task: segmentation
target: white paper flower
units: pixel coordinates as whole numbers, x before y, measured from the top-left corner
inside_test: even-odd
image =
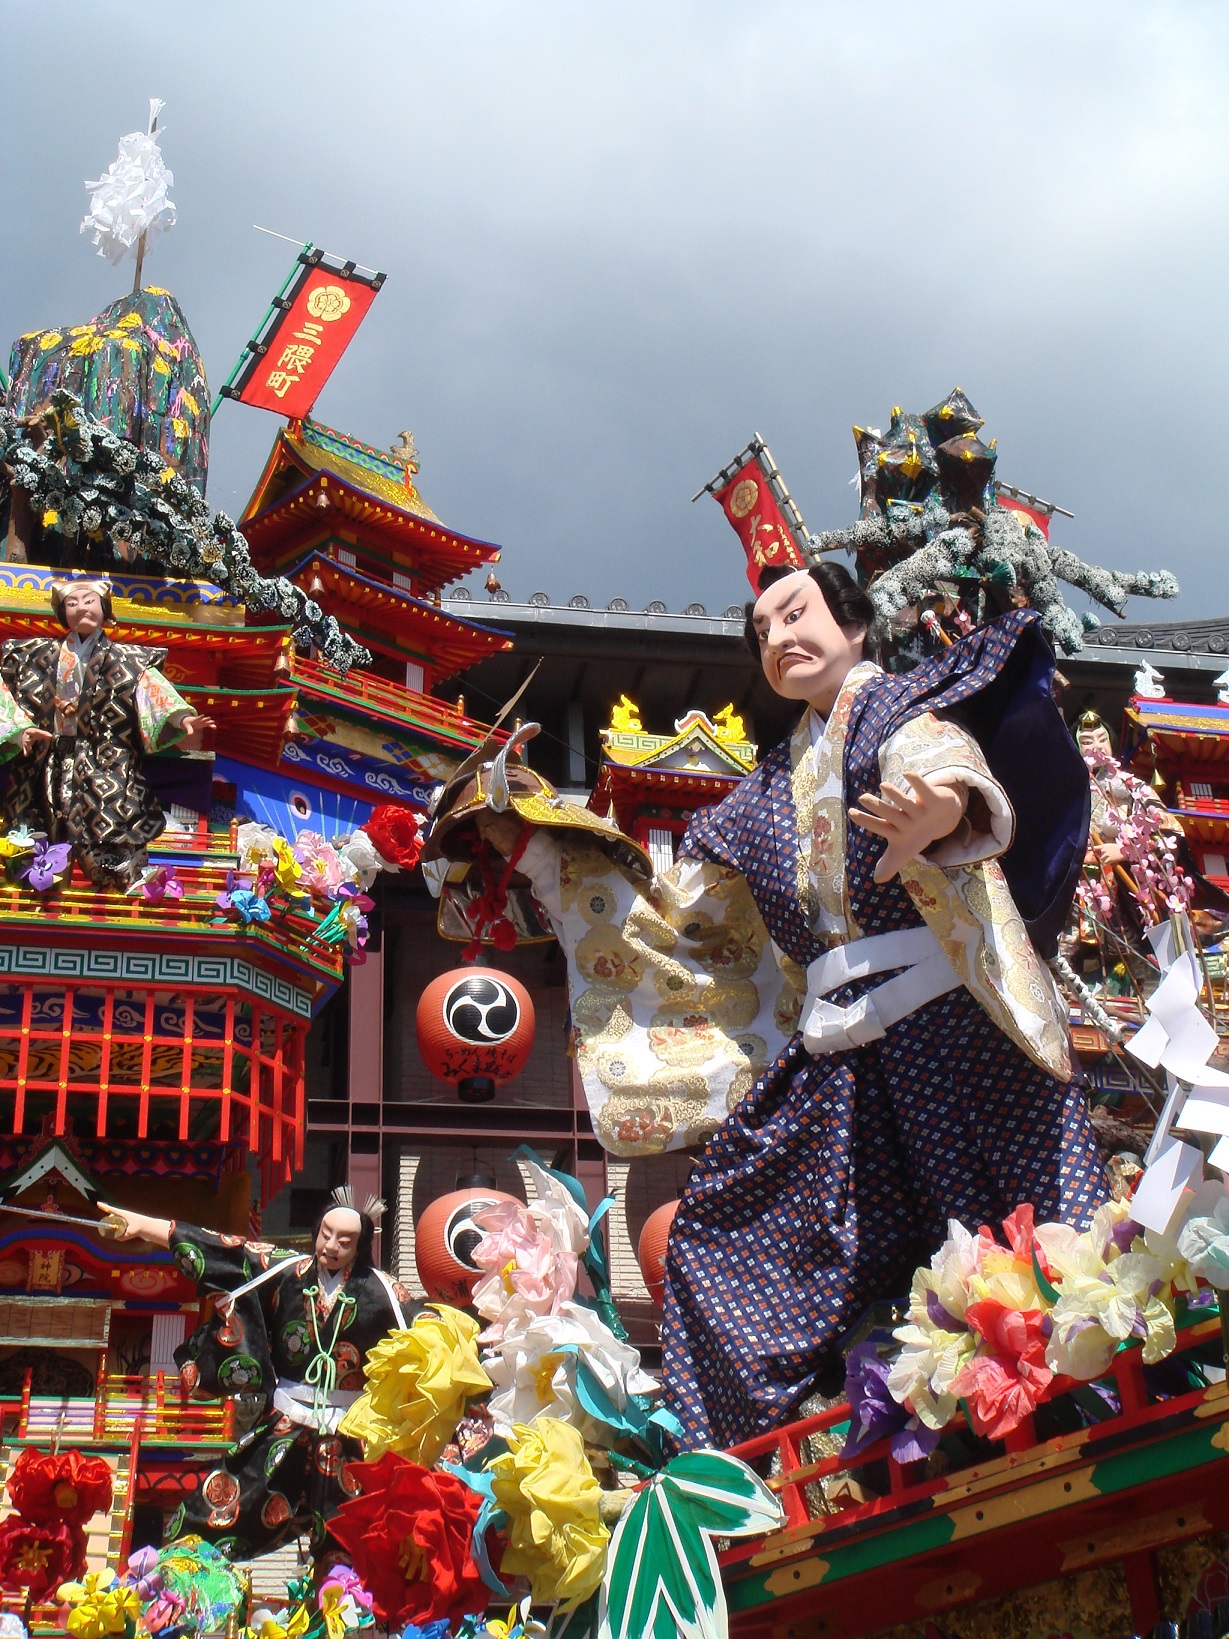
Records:
[[[264,861],[272,862],[276,859],[277,844],[280,839],[277,832],[265,824],[249,821],[238,825],[236,836],[236,849],[239,863],[238,870],[245,872],[255,872]]]
[[[100,179],[84,183],[91,192],[91,206],[82,222],[80,232],[91,231],[99,253],[116,265],[146,235],[147,246],[158,234],[168,231],[176,221],[176,208],[168,194],[174,178],[164,163],[155,135],[133,131],[120,139],[117,158]],[[157,99],[151,99],[150,126],[164,105]]]
[[[1218,1290],[1229,1290],[1229,1192],[1213,1181],[1210,1187],[1206,1184],[1192,1202],[1189,1214],[1177,1234],[1176,1247],[1180,1256],[1186,1260],[1193,1275],[1201,1277]]]
[[[533,1317],[519,1333],[505,1336],[499,1346],[483,1355],[483,1364],[496,1390],[488,1402],[496,1434],[505,1436],[514,1423],[529,1423],[543,1415],[559,1418],[577,1429],[585,1439],[604,1445],[610,1438],[609,1426],[594,1416],[578,1398],[576,1384],[578,1354],[582,1358],[617,1413],[626,1411],[631,1396],[657,1392],[657,1382],[641,1369],[638,1350],[616,1338],[592,1309],[568,1300],[557,1314]]]
[[[531,1160],[525,1160],[538,1197],[527,1204],[530,1217],[540,1232],[549,1236],[559,1248],[581,1256],[589,1247],[589,1215],[587,1209],[581,1207],[564,1184]]]
[[[353,868],[356,882],[364,890],[371,887],[380,871],[397,871],[398,867],[386,861],[376,848],[367,832],[358,828],[346,842],[337,845],[337,854]]]

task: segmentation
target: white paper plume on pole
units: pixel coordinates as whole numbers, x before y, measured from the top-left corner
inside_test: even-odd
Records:
[[[80,232],[91,231],[99,253],[117,266],[128,252],[134,250],[144,235],[148,242],[174,225],[177,210],[168,193],[174,177],[165,164],[152,128],[165,103],[154,97],[150,101],[149,129],[146,133],[134,132],[120,138],[117,158],[100,179],[84,183],[91,192],[90,208],[82,222]]]

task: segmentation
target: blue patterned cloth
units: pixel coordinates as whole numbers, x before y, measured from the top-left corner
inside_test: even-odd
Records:
[[[840,1364],[840,1337],[870,1302],[906,1293],[912,1272],[941,1242],[950,1216],[970,1225],[995,1224],[1021,1203],[1031,1202],[1038,1218],[1085,1226],[1108,1192],[1080,1084],[1060,1082],[1039,1069],[1000,1031],[973,997],[961,988],[906,1016],[874,1044],[813,1060],[796,1035],[709,1142],[692,1175],[673,1224],[667,1262],[663,1334],[666,1400],[683,1424],[686,1444],[727,1446],[787,1422],[823,1372]],[[681,852],[731,865],[744,873],[771,937],[804,967],[822,952],[794,892],[798,845],[787,743],[777,747],[728,799],[693,820]],[[878,751],[884,740],[912,715],[976,695],[999,679],[1029,621],[1013,615],[928,673],[876,679],[856,701],[845,751],[846,801],[878,786]],[[850,824],[846,862],[851,908],[866,935],[922,924],[904,887],[872,881],[883,841]],[[887,975],[845,986],[828,999],[845,1006]]]

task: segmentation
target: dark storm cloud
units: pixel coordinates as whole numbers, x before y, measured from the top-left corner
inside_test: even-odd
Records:
[[[999,439],[1001,474],[1075,511],[1060,538],[1084,557],[1129,567],[1172,566],[1185,585],[1178,606],[1131,605],[1135,619],[1226,611],[1223,417],[1228,15],[1217,5],[846,5],[308,4],[204,8],[51,4],[5,17],[3,333],[87,317],[126,286],[76,235],[85,190],[155,93],[167,99],[165,145],[181,222],[150,259],[148,278],[177,292],[220,384],[294,253],[250,230],[256,221],[386,269],[389,282],[318,406],[319,417],[380,446],[411,426],[423,451],[422,492],[450,525],[503,543],[508,589],[724,606],[743,591],[737,545],[714,505],[689,496],[758,428],[769,440],[812,528],[837,526],[854,515],[852,421],[886,423],[893,402],[920,410],[960,382]],[[227,405],[215,422],[211,502],[238,511],[274,432],[272,418]]]

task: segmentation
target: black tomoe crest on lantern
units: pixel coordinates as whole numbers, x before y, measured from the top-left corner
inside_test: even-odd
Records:
[[[487,972],[458,980],[447,993],[443,1006],[444,1021],[448,1029],[461,1040],[472,1046],[502,1043],[513,1035],[521,1021],[521,1010],[515,994],[495,973]]]
[[[493,1099],[498,1085],[521,1072],[533,1043],[535,1021],[533,1003],[523,986],[510,975],[488,967],[454,969],[431,982],[422,993],[415,1018],[420,1053],[431,1072],[455,1086],[462,1101],[483,1102]]]

